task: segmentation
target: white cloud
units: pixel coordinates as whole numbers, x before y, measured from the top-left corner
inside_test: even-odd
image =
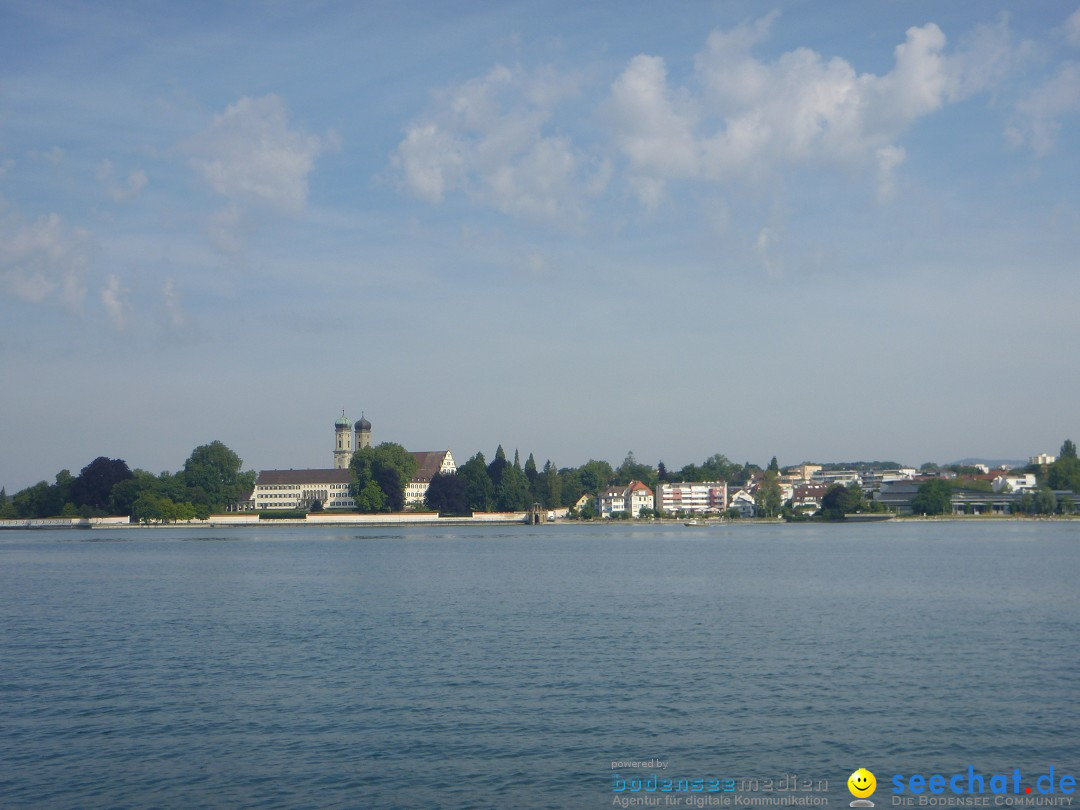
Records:
[[[141,170],[134,170],[129,173],[126,183],[117,182],[113,165],[107,158],[98,166],[97,177],[104,187],[106,194],[115,201],[120,202],[132,199],[144,188],[147,182],[147,175]]]
[[[484,76],[437,93],[433,110],[425,117],[409,125],[391,160],[400,171],[403,187],[427,202],[440,203],[450,192],[461,191],[473,199],[508,214],[568,224],[578,223],[584,216],[584,197],[602,192],[610,175],[610,166],[603,161],[590,160],[563,135],[548,133],[554,108],[577,93],[577,80],[545,69],[531,73],[497,66]]]
[[[128,324],[131,308],[127,298],[128,291],[122,287],[119,278],[114,274],[110,274],[100,292],[100,298],[108,316],[115,329],[122,329]]]
[[[54,299],[71,308],[80,307],[85,295],[83,276],[92,239],[86,230],[66,228],[60,216],[54,213],[40,217],[31,223],[14,213],[9,213],[0,220],[0,281],[5,289],[17,299],[33,303],[39,303]]]
[[[1029,146],[1037,156],[1045,156],[1054,148],[1061,125],[1061,118],[1080,112],[1080,64],[1070,61],[1062,64],[1055,75],[1042,84],[1017,104],[1017,115],[1005,135],[1014,146]]]
[[[189,163],[217,193],[230,198],[255,201],[289,214],[297,214],[303,211],[307,201],[308,179],[317,158],[326,145],[321,137],[290,128],[286,109],[282,100],[273,94],[257,98],[244,97],[215,117],[209,127],[187,143],[186,148],[193,156]],[[339,140],[333,132],[326,137],[330,147],[334,148]]]
[[[894,68],[884,75],[860,74],[842,58],[827,59],[806,47],[788,51],[769,63],[756,58],[750,51],[767,35],[775,14],[751,24],[709,34],[705,48],[695,59],[696,90],[670,86],[662,58],[644,55],[635,57],[612,86],[608,107],[613,139],[630,166],[632,186],[646,204],[654,205],[665,182],[697,177],[720,183],[737,178],[757,178],[781,166],[819,162],[876,168],[879,192],[892,193],[892,171],[902,162],[904,151],[895,142],[911,124],[952,102],[983,89],[1009,65],[1008,34],[1004,24],[979,30],[962,49],[946,55],[946,36],[934,23],[908,29],[905,41],[896,47]]]

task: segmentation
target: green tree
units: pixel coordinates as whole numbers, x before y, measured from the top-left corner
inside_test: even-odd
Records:
[[[242,473],[242,461],[238,455],[221,442],[216,440],[208,444],[197,447],[185,462],[182,476],[192,503],[203,505],[214,511],[223,511],[229,502],[238,499],[240,495],[254,486],[255,472]]]
[[[912,509],[915,514],[934,515],[946,514],[951,511],[952,486],[947,480],[936,478],[924,482],[920,485],[912,501]]]
[[[572,508],[586,491],[581,479],[580,470],[573,468],[564,468],[559,471],[559,478],[561,491],[560,498],[561,505]]]
[[[118,484],[134,477],[126,462],[121,459],[112,459],[102,456],[93,460],[81,470],[79,475],[71,482],[71,500],[77,506],[85,506],[104,512],[110,508],[113,488]]]
[[[11,501],[11,499],[7,494],[5,488],[0,488],[0,519],[8,519],[15,518],[16,514],[14,506]]]
[[[405,487],[416,473],[417,465],[415,457],[399,444],[387,442],[373,447],[362,448],[354,453],[350,463],[353,479],[353,492],[358,512],[402,511],[405,503]]]
[[[441,514],[454,515],[466,515],[471,514],[468,504],[468,499],[466,483],[460,476],[454,473],[438,473],[431,479],[425,497],[425,506]]]
[[[530,486],[534,484],[539,474],[539,471],[533,454],[530,452],[527,460],[524,466],[524,470],[526,477],[530,484]]]
[[[507,460],[505,452],[501,444],[497,448],[493,461],[488,466],[487,471],[494,490],[497,490],[501,482],[503,473],[510,464]]]
[[[837,483],[829,487],[822,499],[821,516],[828,520],[843,520],[850,510],[851,504],[851,494],[845,485]]]
[[[1068,438],[1062,445],[1059,456],[1055,462],[1049,466],[1046,482],[1052,490],[1068,490],[1080,494],[1080,461],[1077,457],[1076,445]]]
[[[1033,494],[1032,512],[1036,514],[1042,514],[1047,515],[1054,514],[1057,509],[1057,499],[1052,489],[1048,486],[1043,485],[1037,488]]]
[[[761,515],[768,518],[775,518],[779,513],[782,507],[782,494],[778,479],[779,475],[777,470],[769,469],[765,474],[759,493],[757,501]]]
[[[523,471],[518,466],[509,466],[504,469],[501,480],[496,492],[497,510],[502,511],[522,511],[528,509],[531,505],[531,495],[527,479]]]
[[[459,476],[465,484],[467,505],[471,511],[488,512],[494,509],[494,487],[488,474],[486,460],[481,452],[478,452],[457,470]]]
[[[538,501],[547,509],[552,509],[561,505],[562,489],[562,481],[558,471],[551,461],[547,460],[537,480],[534,491]]]
[[[578,469],[584,491],[594,495],[599,493],[613,482],[615,475],[614,471],[609,463],[605,461],[590,460]]]
[[[633,452],[629,451],[620,466],[615,472],[614,484],[626,485],[635,480],[640,481],[648,486],[655,492],[658,481],[658,474],[648,465],[637,462]]]
[[[779,473],[779,466],[777,458],[773,456],[768,464],[767,471],[771,471]]]

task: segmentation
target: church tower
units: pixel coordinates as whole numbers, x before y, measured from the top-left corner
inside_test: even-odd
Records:
[[[354,450],[354,443],[350,420],[345,415],[343,410],[341,417],[335,421],[335,436],[334,465],[335,469],[348,469]]]
[[[362,449],[370,446],[370,440],[372,424],[364,417],[362,412],[361,419],[355,423],[356,439],[356,443],[357,449]]]

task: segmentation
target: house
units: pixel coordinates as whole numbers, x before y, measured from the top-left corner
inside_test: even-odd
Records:
[[[417,462],[417,470],[411,480],[407,483],[405,491],[405,500],[406,506],[422,506],[428,488],[433,477],[438,474],[456,473],[456,465],[449,450],[442,451],[421,451],[412,453]]]
[[[731,498],[729,502],[728,509],[732,509],[736,511],[741,518],[749,518],[754,516],[756,504],[753,496],[746,489],[739,489]]]
[[[627,486],[616,485],[609,487],[600,494],[597,499],[597,511],[601,517],[610,518],[616,514],[626,512],[632,517],[639,517],[642,509],[654,510],[655,498],[651,489],[640,481],[631,481]]]

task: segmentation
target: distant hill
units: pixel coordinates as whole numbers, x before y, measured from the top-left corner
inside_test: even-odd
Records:
[[[1024,467],[1028,465],[1028,460],[1004,459],[965,458],[942,466],[948,466],[952,464],[966,466],[973,466],[978,464],[982,464],[993,469],[1005,466],[1009,468]]]

